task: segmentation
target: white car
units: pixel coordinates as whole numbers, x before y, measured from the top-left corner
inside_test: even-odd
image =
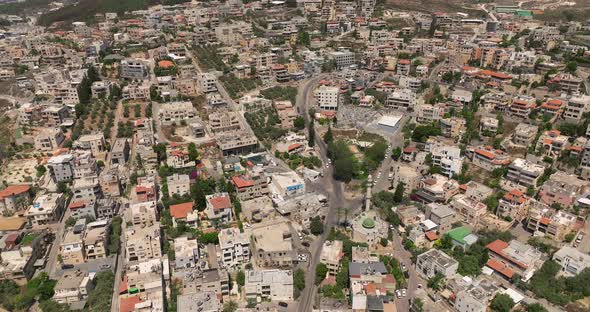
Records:
[[[396,290],[395,292],[397,297],[400,298],[401,296],[401,291],[400,290]]]
[[[402,289],[401,292],[402,297],[405,297],[406,295],[406,289]]]

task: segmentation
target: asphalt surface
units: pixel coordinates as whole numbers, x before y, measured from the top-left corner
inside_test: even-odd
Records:
[[[324,171],[324,177],[318,181],[322,184],[329,195],[328,198],[329,205],[325,220],[325,228],[324,233],[317,238],[311,247],[311,255],[306,273],[306,287],[302,290],[298,305],[298,311],[306,312],[312,310],[315,295],[317,287],[315,285],[315,271],[320,259],[321,250],[329,232],[336,223],[336,212],[338,207],[343,208],[350,208],[344,199],[343,188],[343,183],[337,181],[332,178],[332,168],[331,166]],[[308,113],[308,106],[312,96],[311,92],[318,82],[326,76],[320,75],[305,83],[299,90],[297,98],[297,105],[306,122],[306,129],[309,125],[310,117]],[[315,140],[316,147],[319,151],[320,156],[325,164],[327,161],[326,152],[328,147],[317,134]]]

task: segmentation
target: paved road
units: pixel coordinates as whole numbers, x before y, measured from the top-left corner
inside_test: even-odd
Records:
[[[324,186],[329,195],[329,206],[325,221],[325,231],[313,244],[311,250],[311,257],[309,263],[309,267],[306,273],[306,286],[301,294],[298,309],[298,311],[307,312],[312,310],[316,288],[314,283],[315,279],[315,270],[320,258],[321,251],[324,243],[330,230],[336,223],[336,212],[338,207],[345,208],[347,207],[344,197],[343,190],[344,184],[333,179],[332,176],[332,167],[326,169],[324,176],[320,181]],[[302,84],[297,97],[297,105],[306,122],[306,128],[309,124],[310,117],[308,113],[308,106],[312,95],[311,92],[317,84],[326,75],[320,75]],[[319,156],[326,162],[326,156],[327,146],[320,137],[316,135],[315,140],[316,146],[319,150]]]
[[[419,277],[412,264],[411,259],[411,253],[407,251],[403,248],[402,240],[398,234],[394,232],[393,241],[393,254],[395,258],[397,258],[400,263],[405,265],[408,270],[409,276],[407,280],[407,296],[396,300],[396,305],[397,311],[409,311],[410,303],[411,299],[415,297],[418,284],[426,285],[424,281]]]

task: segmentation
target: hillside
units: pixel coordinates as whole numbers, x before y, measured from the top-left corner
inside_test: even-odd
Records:
[[[121,14],[128,11],[144,9],[151,5],[162,4],[172,5],[187,2],[187,0],[123,0],[82,0],[75,4],[68,5],[58,10],[46,13],[41,16],[37,22],[41,25],[47,26],[57,22],[63,22],[66,24],[76,21],[88,21],[92,19],[95,14],[100,13],[113,12]],[[35,0],[39,1],[43,0]]]
[[[439,11],[448,13],[457,12],[461,12],[466,13],[473,17],[482,16],[486,14],[480,10],[471,8],[472,6],[464,3],[463,1],[455,0],[416,0],[412,1],[402,0],[386,0],[386,8],[390,8],[410,11],[414,11],[430,13]]]

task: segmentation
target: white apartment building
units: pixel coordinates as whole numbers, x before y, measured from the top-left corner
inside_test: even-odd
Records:
[[[274,301],[289,301],[293,300],[293,276],[291,270],[284,270],[273,269],[269,270],[261,270],[257,271],[251,270],[246,271],[245,292],[247,298],[255,298],[260,297],[263,299]]]
[[[334,59],[338,68],[342,68],[350,66],[354,64],[355,64],[355,56],[354,52],[348,51],[335,51],[337,52],[333,52],[329,55]]]
[[[34,227],[40,225],[44,225],[54,221],[58,219],[63,211],[64,205],[64,198],[62,194],[56,193],[46,193],[36,198],[33,203],[28,209],[25,214],[25,217],[27,217],[29,223]]]
[[[203,73],[199,76],[198,81],[198,85],[202,93],[207,93],[216,92],[217,90],[217,78],[211,73]]]
[[[220,231],[219,234],[219,243],[221,251],[221,256],[223,264],[227,267],[234,267],[244,265],[249,263],[251,254],[250,251],[250,239],[248,233],[241,233],[239,229],[235,228],[228,228]]]
[[[167,183],[168,193],[171,198],[175,195],[181,196],[186,194],[190,194],[190,179],[189,175],[183,174],[174,174],[174,175],[167,177]]]
[[[385,105],[388,107],[399,110],[405,110],[414,109],[415,106],[421,104],[416,94],[412,90],[408,89],[398,89],[388,95]]]
[[[336,87],[322,85],[315,92],[317,103],[320,109],[325,110],[333,110],[331,111],[337,110],[339,102],[339,89]]]
[[[590,96],[586,95],[581,95],[579,96],[574,96],[570,98],[567,102],[565,110],[563,114],[564,118],[572,120],[581,120],[584,113],[590,111]]]
[[[70,154],[65,154],[52,157],[48,160],[47,165],[50,175],[54,182],[71,181],[74,177],[74,156]]]
[[[186,237],[179,237],[174,240],[175,260],[175,269],[179,270],[187,268],[194,268],[196,265],[199,258],[199,248],[197,240],[195,239],[190,240]]]
[[[147,65],[143,61],[131,59],[124,59],[126,60],[121,60],[120,65],[120,77],[127,79],[144,79],[149,77],[149,69]]]
[[[442,172],[445,176],[452,177],[461,173],[463,162],[463,158],[461,155],[461,149],[457,146],[442,144],[438,144],[428,144],[427,148],[428,148],[432,156],[432,165],[436,166],[441,168]]]
[[[46,128],[41,130],[39,134],[35,138],[35,149],[43,151],[50,151],[58,148],[60,144],[64,141],[65,138],[63,133],[60,128]]]
[[[188,121],[196,117],[197,113],[191,102],[185,101],[187,102],[173,102],[162,104],[160,105],[159,114],[161,123],[164,124],[180,123],[182,121]]]
[[[568,246],[564,246],[556,252],[553,256],[553,260],[559,264],[562,269],[562,273],[566,276],[573,276],[577,275],[585,269],[590,267],[590,255],[582,252],[575,248]]]
[[[545,169],[543,166],[536,164],[521,158],[515,158],[508,168],[508,173],[506,179],[513,182],[526,187],[536,187],[537,180],[543,173]]]
[[[127,229],[125,233],[126,237],[126,242],[125,246],[126,250],[126,262],[135,261],[144,261],[161,257],[160,227],[158,223],[149,226],[134,226]]]
[[[421,274],[428,279],[434,277],[437,273],[441,273],[447,278],[455,275],[458,268],[458,262],[454,259],[443,252],[437,249],[431,249],[417,256],[416,265],[416,271]]]

